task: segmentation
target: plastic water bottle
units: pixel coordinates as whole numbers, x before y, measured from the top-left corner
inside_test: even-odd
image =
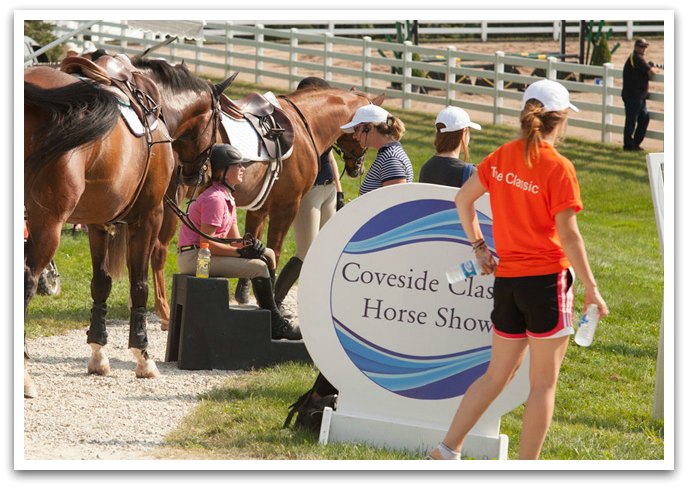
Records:
[[[449,284],[455,284],[464,281],[472,276],[477,276],[478,272],[478,266],[477,261],[473,258],[472,258],[456,266],[453,266],[445,272]]]
[[[599,319],[599,311],[597,305],[591,303],[586,312],[582,317],[578,325],[578,329],[575,337],[575,341],[579,346],[586,347],[590,346],[593,340],[594,335]]]
[[[211,256],[208,242],[203,242],[205,243],[201,243],[201,247],[199,251],[198,250],[197,260],[196,277],[203,278],[209,278],[209,272]]]

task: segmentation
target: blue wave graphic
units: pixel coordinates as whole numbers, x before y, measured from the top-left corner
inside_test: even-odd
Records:
[[[491,356],[491,346],[486,346],[467,351],[437,356],[417,356],[404,354],[380,347],[357,334],[334,317],[333,318],[336,333],[347,355],[360,371],[364,373],[369,379],[385,389],[410,398],[435,400],[461,396],[474,381],[485,372]]]
[[[426,200],[421,202],[412,202],[416,205],[414,214],[409,217],[408,204],[403,204],[392,207],[379,214],[365,224],[361,228],[352,238],[342,252],[350,254],[365,254],[419,242],[432,241],[445,241],[469,244],[469,241],[460,223],[454,206],[447,208],[449,202],[443,201]],[[494,252],[494,241],[492,233],[492,219],[481,212],[477,212],[479,223],[488,247]],[[381,218],[385,219],[386,225],[380,226]]]

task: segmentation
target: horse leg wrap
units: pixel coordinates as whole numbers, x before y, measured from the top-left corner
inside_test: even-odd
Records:
[[[144,350],[148,348],[148,343],[146,329],[147,322],[146,319],[146,308],[144,307],[131,308],[129,342],[128,347]]]
[[[107,307],[106,303],[94,303],[91,311],[90,326],[87,332],[87,344],[95,343],[104,346],[107,344],[107,335],[105,317],[107,313]]]

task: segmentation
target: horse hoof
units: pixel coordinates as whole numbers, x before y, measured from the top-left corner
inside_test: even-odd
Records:
[[[27,385],[26,383],[24,386],[24,397],[25,399],[29,399],[36,398],[38,395],[35,385],[31,384]]]
[[[135,348],[131,348],[132,352],[137,362],[137,365],[135,369],[135,374],[137,378],[155,378],[161,375],[154,361],[148,355],[147,351]]]
[[[34,384],[32,379],[26,370],[24,373],[24,398],[36,398],[38,395],[37,389]]]
[[[135,374],[137,378],[142,378],[151,379],[156,378],[161,375],[158,369],[153,360],[147,359],[144,364],[138,364],[135,370]]]
[[[111,371],[109,360],[102,351],[102,346],[95,344],[91,344],[92,351],[92,355],[88,363],[87,370],[89,375],[90,374],[101,376],[108,376]]]
[[[97,359],[91,358],[88,364],[88,374],[91,374],[101,376],[107,376],[111,373],[111,369],[107,358]]]
[[[162,331],[166,331],[168,330],[168,326],[169,322],[168,320],[161,319],[161,329]]]

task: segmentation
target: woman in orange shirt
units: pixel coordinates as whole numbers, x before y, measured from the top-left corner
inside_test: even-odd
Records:
[[[530,348],[530,392],[525,406],[519,454],[519,459],[537,459],[552,419],[559,370],[573,330],[573,280],[577,275],[585,285],[584,312],[592,303],[598,306],[600,317],[608,315],[608,308],[599,291],[588,261],[583,239],[577,227],[576,213],[583,208],[574,166],[553,147],[565,126],[569,109],[579,111],[570,103],[568,91],[560,84],[551,80],[541,80],[530,85],[524,94],[521,116],[521,137],[505,144],[484,159],[475,173],[459,191],[455,200],[461,223],[472,244],[482,274],[495,273],[492,354],[487,371],[468,388],[444,439],[430,454],[430,459],[460,459],[460,451],[467,435],[488,407],[509,382]],[[475,201],[488,191],[492,210],[494,240],[499,263],[495,261],[484,241],[476,216]]]

